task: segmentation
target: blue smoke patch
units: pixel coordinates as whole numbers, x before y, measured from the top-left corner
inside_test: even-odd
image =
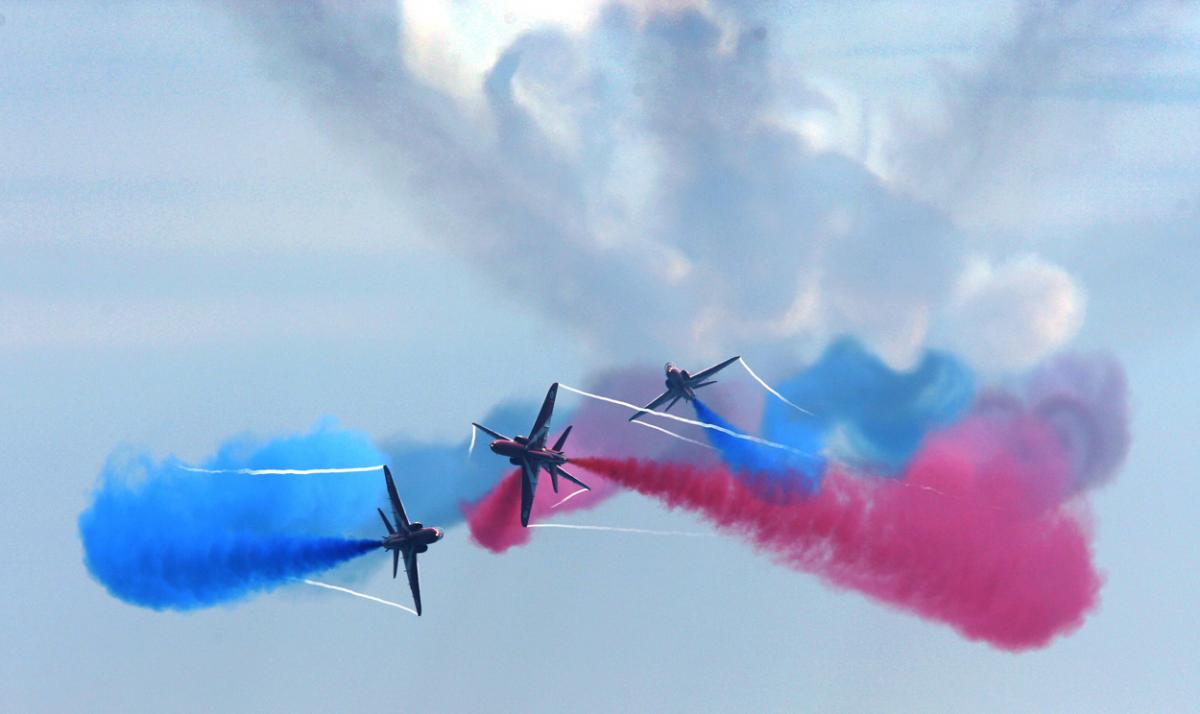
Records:
[[[794,442],[787,444],[804,455],[758,444],[711,429],[704,430],[711,445],[718,450],[724,463],[735,473],[769,493],[783,495],[809,495],[818,488],[826,467],[825,458],[821,455],[822,443],[822,432],[815,428],[802,435],[799,429],[793,431]],[[724,419],[700,400],[692,401],[699,420],[734,431],[741,431]]]
[[[111,594],[127,602],[156,609],[189,610],[237,600],[331,568],[378,547],[379,540],[348,537],[369,532],[375,506],[387,502],[381,473],[284,475],[207,474],[184,471],[176,458],[158,462],[143,454],[126,452],[111,456],[100,476],[92,503],[78,518],[86,568]],[[202,466],[209,469],[276,468],[310,469],[367,466],[383,463],[383,456],[364,435],[340,429],[328,422],[318,425],[311,433],[262,443],[245,436],[228,441]]]
[[[971,404],[975,389],[975,378],[967,366],[947,352],[928,351],[914,368],[903,373],[891,369],[853,338],[842,338],[832,343],[815,364],[777,387],[782,394],[816,416],[802,414],[773,398],[766,401],[761,429],[766,438],[804,450],[818,434],[818,443],[830,444],[836,433],[840,456],[892,474],[905,466],[929,431],[957,420]]]

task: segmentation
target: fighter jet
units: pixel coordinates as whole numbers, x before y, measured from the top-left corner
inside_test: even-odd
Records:
[[[440,540],[444,537],[444,530],[434,527],[425,527],[421,522],[409,522],[389,469],[385,464],[384,472],[389,498],[396,526],[395,528],[381,509],[377,509],[388,533],[381,541],[382,547],[393,552],[393,577],[397,577],[399,561],[402,555],[417,614],[421,614],[422,610],[416,554],[426,552],[430,544]]]
[[[690,402],[695,399],[695,389],[714,384],[716,380],[705,381],[741,357],[735,356],[693,375],[687,371],[679,369],[673,363],[667,362],[664,368],[666,377],[665,384],[668,390],[657,397],[632,416],[628,421],[632,421],[670,401],[662,411],[669,411],[679,399],[684,399]]]
[[[477,423],[472,425],[493,437],[490,448],[494,453],[507,457],[511,464],[520,466],[522,471],[521,522],[527,528],[540,470],[544,470],[550,475],[554,492],[558,493],[558,480],[560,476],[585,489],[590,490],[588,486],[561,467],[568,461],[562,450],[571,430],[571,425],[566,428],[551,448],[546,447],[550,421],[559,384],[554,382],[550,388],[528,436],[508,437]]]

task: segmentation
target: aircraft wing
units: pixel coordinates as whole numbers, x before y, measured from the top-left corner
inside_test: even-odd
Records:
[[[420,615],[422,610],[417,562],[417,554],[413,549],[409,548],[404,550],[404,559],[405,567],[417,614]]]
[[[529,433],[528,442],[538,448],[544,447],[544,442],[549,430],[549,424],[553,411],[559,383],[553,383],[549,389],[535,421]]]
[[[690,376],[689,383],[698,382],[702,381],[709,377],[714,375],[740,358],[740,356],[734,356],[714,366],[708,368],[696,374]]]
[[[522,460],[522,480],[521,503],[521,522],[523,527],[527,527],[529,520],[536,489],[538,476],[538,468],[531,464],[526,460]]]
[[[672,394],[672,390],[668,390],[643,407],[639,411],[629,418],[629,421],[633,421],[650,411],[655,410],[670,398]]]
[[[472,426],[482,431],[496,439],[504,440],[508,440],[509,438],[480,424],[472,422]]]
[[[398,525],[406,527],[410,524],[405,512],[389,468],[385,464],[384,473],[388,492],[394,516]]]

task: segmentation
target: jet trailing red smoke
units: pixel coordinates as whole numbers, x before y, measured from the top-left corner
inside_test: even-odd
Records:
[[[1045,423],[1029,416],[972,416],[950,429],[931,435],[898,480],[853,476],[842,467],[831,467],[820,491],[808,499],[763,499],[746,480],[721,467],[633,459],[581,458],[574,463],[670,506],[700,513],[722,530],[741,535],[784,564],[818,575],[836,586],[854,589],[901,609],[950,625],[964,635],[1010,651],[1038,647],[1079,626],[1096,600],[1101,581],[1091,561],[1088,523],[1079,500],[1064,500],[1071,489],[1071,462],[1059,439]]]
[[[462,507],[474,542],[495,553],[501,553],[515,546],[529,543],[532,531],[522,526],[519,518],[520,508],[521,474],[519,470],[512,470],[480,501]],[[618,490],[611,482],[594,476],[587,480],[591,490],[576,494],[575,490],[565,490],[556,494],[549,487],[548,483],[540,483],[531,513],[531,523],[539,522],[553,515],[562,515],[571,511],[594,507]],[[544,476],[541,481],[549,481]]]
[[[521,526],[518,517],[521,506],[521,473],[519,469],[514,469],[503,478],[497,486],[475,505],[464,505],[463,509],[466,514],[472,540],[481,546],[495,553],[501,553],[514,546],[526,544],[530,537],[530,530]]]

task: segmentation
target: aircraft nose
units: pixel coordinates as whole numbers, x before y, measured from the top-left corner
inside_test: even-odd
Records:
[[[445,535],[444,530],[439,528],[435,528],[435,535],[437,540],[441,540]]]

